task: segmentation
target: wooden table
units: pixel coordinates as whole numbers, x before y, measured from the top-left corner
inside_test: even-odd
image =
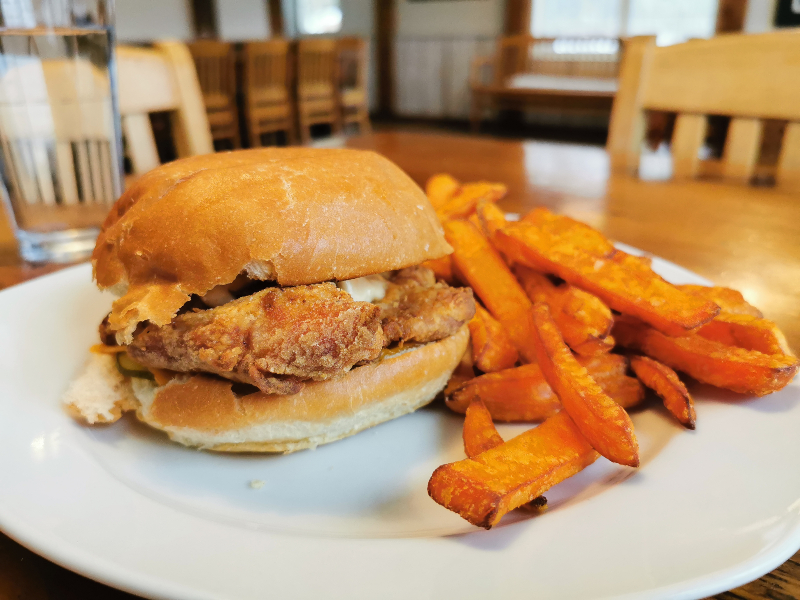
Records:
[[[627,178],[609,177],[607,156],[601,148],[540,142],[517,143],[481,138],[402,133],[383,133],[349,139],[349,147],[374,149],[393,159],[421,185],[432,173],[447,172],[466,182],[482,179],[506,182],[510,191],[502,206],[508,211],[523,212],[542,204],[590,223],[615,240],[628,243],[682,265],[722,285],[735,287],[781,326],[793,347],[800,347],[800,198],[769,189],[704,182],[649,183]],[[47,599],[134,598],[69,572],[37,556],[0,534],[0,598]],[[724,600],[766,598],[781,599],[800,598],[800,552],[775,571],[741,588],[716,596]],[[36,269],[21,266],[12,253],[0,253],[0,287],[40,274]]]

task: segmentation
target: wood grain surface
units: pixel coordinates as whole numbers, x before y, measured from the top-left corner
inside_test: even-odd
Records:
[[[377,150],[399,164],[420,185],[437,172],[448,172],[465,182],[483,179],[507,183],[510,193],[501,206],[508,211],[523,213],[540,204],[590,223],[612,238],[666,258],[721,284],[739,289],[747,299],[780,325],[793,348],[800,348],[800,197],[770,189],[703,181],[644,182],[629,177],[609,176],[609,160],[603,148],[540,142],[517,143],[484,138],[412,133],[382,133],[348,139],[347,146]],[[134,598],[58,567],[0,534],[0,599],[111,599]],[[791,599],[800,597],[800,553],[772,572],[749,584],[714,597],[722,600]],[[10,247],[8,232],[0,222],[0,288],[54,269],[21,265]]]

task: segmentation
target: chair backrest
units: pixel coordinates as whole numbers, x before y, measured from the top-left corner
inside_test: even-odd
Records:
[[[267,103],[284,102],[289,100],[290,83],[289,79],[290,71],[288,67],[289,55],[289,41],[281,39],[251,42],[245,43],[243,48],[245,93],[246,100],[252,107]]]
[[[353,89],[366,90],[367,48],[365,39],[356,37],[345,37],[337,40],[338,54],[338,85],[340,89]]]
[[[800,31],[788,30],[757,35],[724,35],[706,40],[695,40],[670,47],[657,47],[652,37],[632,38],[626,45],[621,68],[620,88],[615,100],[607,146],[614,171],[635,173],[638,168],[648,109],[677,113],[672,141],[673,173],[676,178],[695,177],[700,169],[699,151],[705,140],[708,114],[731,117],[722,158],[721,173],[725,179],[749,181],[756,167],[765,118],[787,121],[775,177],[777,185],[800,189],[800,42]]]
[[[159,42],[152,48],[141,48],[121,46],[117,47],[117,63],[119,94],[119,103],[123,133],[134,173],[144,173],[160,164],[154,136],[149,118],[149,113],[169,110],[174,142],[178,157],[213,153],[213,144],[200,87],[192,58],[186,45],[178,42]]]
[[[229,110],[236,106],[236,56],[234,47],[231,43],[212,40],[201,40],[187,44],[195,64],[198,78],[207,110]]]
[[[119,164],[113,114],[111,89],[108,74],[85,58],[63,59],[47,59],[31,56],[8,62],[0,75],[0,147],[13,198],[28,205],[69,205],[81,203],[111,203],[120,193],[114,172]]]
[[[303,39],[298,42],[297,75],[298,98],[328,96],[333,97],[336,78],[336,40],[330,39]]]

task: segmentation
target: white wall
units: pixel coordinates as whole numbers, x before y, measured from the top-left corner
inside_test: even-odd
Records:
[[[420,2],[410,2],[406,0],[398,0],[397,5],[398,18],[397,29],[398,37],[411,36],[443,38],[448,37],[493,37],[501,34],[503,24],[504,4],[503,0],[475,0]]]
[[[116,0],[116,28],[119,41],[124,42],[150,41],[167,38],[189,40],[194,37],[189,0]],[[269,22],[266,0],[217,0],[217,22],[220,39],[231,41],[238,41],[250,39],[263,39],[269,37]]]
[[[367,78],[367,86],[370,110],[377,106],[377,62],[375,38],[375,23],[374,4],[373,0],[340,0],[342,12],[342,27],[339,36],[356,36],[366,39],[368,44],[367,55],[368,59]]]
[[[504,0],[474,0],[419,2],[397,1],[397,38],[395,46],[396,68],[395,95],[395,110],[403,116],[418,116],[464,118],[468,114],[470,98],[468,83],[470,65],[474,57],[491,53],[495,38],[503,32]]]
[[[366,38],[370,38],[374,36],[374,4],[373,0],[340,0],[342,12],[342,29],[339,35],[348,36],[357,36]]]
[[[774,30],[774,18],[777,4],[777,0],[749,0],[745,19],[744,30],[747,33],[759,33]]]
[[[266,0],[216,0],[218,33],[221,40],[232,41],[242,41],[252,39],[264,39],[270,37],[268,12]]]
[[[148,41],[167,38],[187,40],[193,38],[193,27],[191,21],[188,0],[116,0],[116,27],[117,37],[120,42],[127,42]]]

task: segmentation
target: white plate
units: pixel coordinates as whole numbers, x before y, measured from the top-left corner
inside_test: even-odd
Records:
[[[644,459],[638,472],[602,460],[547,493],[551,508],[541,517],[512,514],[490,533],[473,528],[426,497],[426,482],[436,465],[462,458],[459,416],[431,407],[337,443],[288,456],[215,455],[182,448],[129,419],[109,427],[87,428],[74,423],[60,408],[59,397],[85,357],[111,299],[94,290],[88,266],[79,266],[0,292],[0,528],[18,541],[55,562],[106,583],[146,596],[180,599],[319,598],[611,598],[700,598],[750,581],[778,566],[800,547],[800,391],[796,384],[763,399],[746,399],[705,387],[696,388],[698,431],[687,433],[654,404],[633,416]],[[703,282],[702,278],[658,259],[654,268],[673,282]],[[505,425],[500,431],[508,437],[526,427]],[[249,486],[253,479],[266,482],[260,490]]]

